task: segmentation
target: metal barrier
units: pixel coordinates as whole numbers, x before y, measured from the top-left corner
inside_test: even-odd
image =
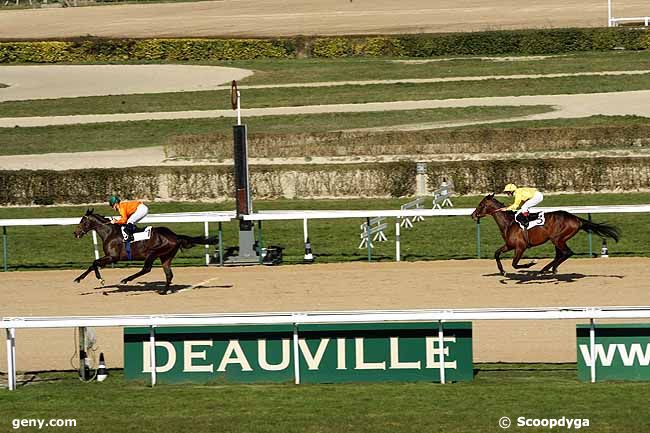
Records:
[[[423,204],[426,198],[424,197],[420,197],[405,204],[401,205],[400,210],[422,209],[424,207]],[[420,215],[413,215],[410,219],[407,217],[403,218],[400,225],[408,229],[413,227],[413,223],[420,221],[424,221],[424,217]]]
[[[453,207],[453,203],[451,202],[450,198],[454,191],[454,184],[450,181],[449,183],[443,182],[440,187],[433,192],[433,209],[441,209],[446,206]]]
[[[359,245],[358,249],[362,249],[368,246],[368,242],[370,242],[370,248],[374,248],[372,241],[383,242],[388,240],[384,232],[388,225],[387,223],[384,223],[385,217],[375,217],[377,218],[372,218],[368,221],[360,225],[361,234],[360,232],[361,243]],[[369,238],[372,235],[374,235],[370,241]]]

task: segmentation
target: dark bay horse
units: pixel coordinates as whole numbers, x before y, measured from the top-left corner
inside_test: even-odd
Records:
[[[500,274],[507,276],[500,261],[500,254],[515,249],[512,265],[515,269],[528,268],[536,263],[518,264],[525,250],[530,247],[538,246],[550,240],[554,244],[556,252],[554,260],[541,269],[540,274],[551,270],[555,274],[559,265],[574,254],[567,245],[567,241],[573,237],[580,230],[594,233],[602,237],[611,238],[618,242],[620,233],[618,228],[611,225],[594,223],[571,214],[565,211],[545,212],[545,225],[535,227],[528,230],[528,241],[521,227],[515,222],[513,211],[497,212],[497,210],[505,206],[494,198],[494,194],[488,194],[479,204],[472,214],[472,219],[477,220],[486,216],[493,216],[499,228],[505,244],[497,250],[494,255]]]
[[[201,244],[214,244],[218,242],[215,238],[193,237],[176,234],[166,227],[157,227],[152,229],[150,239],[131,243],[131,254],[133,260],[144,260],[144,267],[138,272],[121,280],[121,284],[126,284],[134,279],[150,272],[155,260],[160,259],[166,278],[166,290],[170,286],[173,276],[171,268],[171,263],[179,249],[191,248],[193,246]],[[73,281],[79,283],[93,270],[103,286],[104,282],[98,269],[112,263],[128,260],[128,256],[119,224],[111,224],[111,220],[95,213],[90,208],[82,218],[74,232],[75,238],[80,238],[90,231],[95,230],[103,242],[104,256],[94,261],[88,269]]]

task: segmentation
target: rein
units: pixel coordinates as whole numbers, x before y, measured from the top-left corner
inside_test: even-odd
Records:
[[[84,218],[87,218],[96,224],[96,226],[102,226],[111,225],[111,222],[100,222],[93,220],[92,220],[87,216],[89,215],[84,215]],[[90,228],[90,229],[84,232],[84,234],[90,232],[88,231],[94,230],[94,228]]]

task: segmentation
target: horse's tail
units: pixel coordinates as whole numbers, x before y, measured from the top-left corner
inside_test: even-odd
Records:
[[[592,232],[604,238],[609,238],[613,239],[618,242],[620,235],[620,229],[616,226],[604,223],[595,223],[591,221],[580,218],[581,224],[581,230],[588,232]]]
[[[218,244],[218,239],[216,236],[210,237],[206,237],[202,236],[192,237],[184,235],[176,235],[180,248],[183,249],[191,248],[196,245],[213,245]]]

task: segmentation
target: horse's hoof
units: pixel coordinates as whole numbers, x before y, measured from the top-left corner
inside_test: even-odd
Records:
[[[507,273],[505,271],[501,271],[500,273],[503,277],[507,277]]]
[[[120,281],[120,283],[125,285],[128,284],[129,280],[128,279],[124,279]]]
[[[75,281],[74,282],[79,284],[81,281],[81,279],[77,278],[73,280]]]
[[[102,287],[105,286],[105,281],[104,279],[100,279],[100,284]]]

